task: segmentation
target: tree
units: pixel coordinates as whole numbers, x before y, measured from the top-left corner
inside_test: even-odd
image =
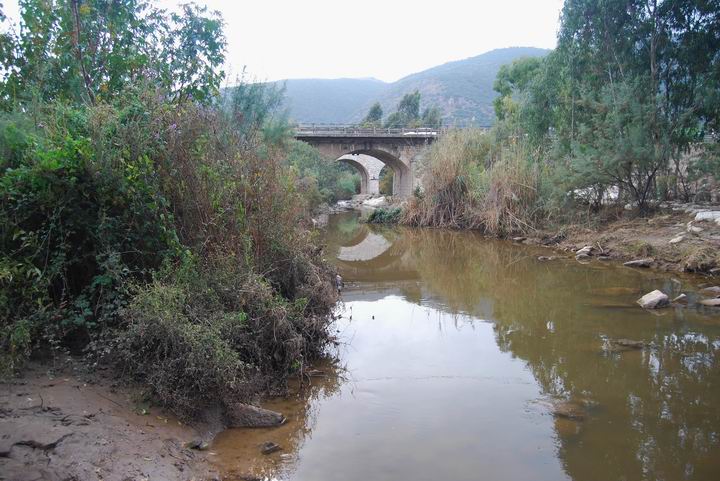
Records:
[[[442,122],[442,115],[440,109],[436,107],[427,107],[423,112],[422,117],[420,122],[420,126],[425,127],[432,127],[437,128],[441,126]]]
[[[382,106],[377,102],[373,104],[365,118],[362,122],[362,125],[367,126],[377,126],[381,125],[383,114]]]
[[[91,104],[120,95],[128,88],[146,82],[163,89],[171,99],[181,102],[190,98],[207,102],[218,89],[224,75],[221,69],[224,59],[225,39],[222,32],[222,20],[217,12],[208,13],[206,8],[190,4],[183,5],[181,14],[169,14],[153,7],[146,0],[20,0],[21,28],[14,42],[14,53],[1,88],[2,98],[7,108],[34,98],[45,101],[61,100]]]
[[[535,57],[519,58],[508,65],[503,65],[499,70],[493,85],[493,89],[499,94],[493,102],[496,115],[499,120],[503,120],[517,108],[517,103],[512,97],[526,90],[530,84],[531,80],[535,78],[542,63],[542,59]]]
[[[494,104],[498,118],[506,124],[511,124],[537,147],[549,147],[557,159],[564,159],[573,174],[567,177],[582,183],[607,182],[624,187],[642,211],[647,208],[647,200],[656,194],[658,180],[674,182],[674,194],[688,198],[687,169],[683,162],[692,147],[700,142],[704,134],[717,129],[720,110],[720,27],[720,1],[677,0],[641,0],[597,2],[590,0],[565,0],[556,50],[539,62],[521,61],[500,70],[495,86],[500,95]]]
[[[420,104],[421,102],[421,93],[416,89],[415,91],[404,95],[398,104],[397,111],[389,115],[384,126],[390,128],[416,127],[421,126],[438,127],[441,123],[441,113],[436,107],[426,108],[421,116]],[[426,126],[425,122],[429,123]]]

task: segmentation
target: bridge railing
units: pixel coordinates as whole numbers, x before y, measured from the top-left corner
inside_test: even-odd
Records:
[[[424,137],[436,137],[443,133],[448,129],[436,127],[421,127],[391,128],[376,126],[366,126],[347,124],[300,124],[295,127],[295,136],[340,136],[344,137],[383,136]]]

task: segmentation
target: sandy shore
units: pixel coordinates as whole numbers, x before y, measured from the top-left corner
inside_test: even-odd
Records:
[[[24,371],[21,378],[0,383],[0,480],[108,480],[190,480],[215,479],[216,475],[207,460],[208,452],[185,448],[187,442],[211,438],[214,433],[204,424],[189,426],[159,409],[143,405],[141,389],[130,386],[119,386],[112,376],[101,371],[90,374],[84,373],[79,364],[67,359],[61,369],[54,369],[49,365],[34,364]]]

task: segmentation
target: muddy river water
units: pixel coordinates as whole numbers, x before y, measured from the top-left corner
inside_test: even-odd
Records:
[[[694,305],[701,279],[633,269],[597,261],[582,265],[573,258],[539,261],[537,256],[551,254],[547,250],[480,238],[473,233],[376,227],[358,223],[356,213],[332,215],[325,236],[328,254],[346,281],[336,323],[338,363],[315,366],[323,374],[294,387],[291,397],[268,400],[263,406],[284,412],[289,421],[277,429],[235,429],[220,434],[211,448],[211,457],[226,474],[292,481],[471,480],[497,481],[720,480],[720,311]],[[646,312],[634,304],[638,296],[658,288],[671,296],[687,292],[691,305]],[[258,446],[267,441],[277,442],[283,450],[263,456]],[[642,350],[615,343],[621,338],[645,343]]]

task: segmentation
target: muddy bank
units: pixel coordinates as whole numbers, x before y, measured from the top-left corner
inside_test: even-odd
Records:
[[[516,242],[545,246],[566,253],[569,257],[580,253],[578,261],[611,260],[624,262],[638,260],[649,260],[640,267],[647,267],[668,271],[720,275],[720,224],[711,219],[695,220],[698,213],[666,209],[649,218],[622,219],[608,222],[596,227],[568,226],[558,231],[539,231],[532,236],[515,238]]]
[[[116,480],[169,479],[176,480],[213,479],[217,477],[207,460],[211,453],[190,448],[194,441],[210,439],[218,427],[210,423],[185,424],[158,408],[148,406],[142,399],[142,392],[139,388],[119,385],[107,371],[87,373],[76,363],[67,360],[60,368],[47,365],[33,364],[26,370],[21,378],[3,381],[0,386],[0,480]]]

